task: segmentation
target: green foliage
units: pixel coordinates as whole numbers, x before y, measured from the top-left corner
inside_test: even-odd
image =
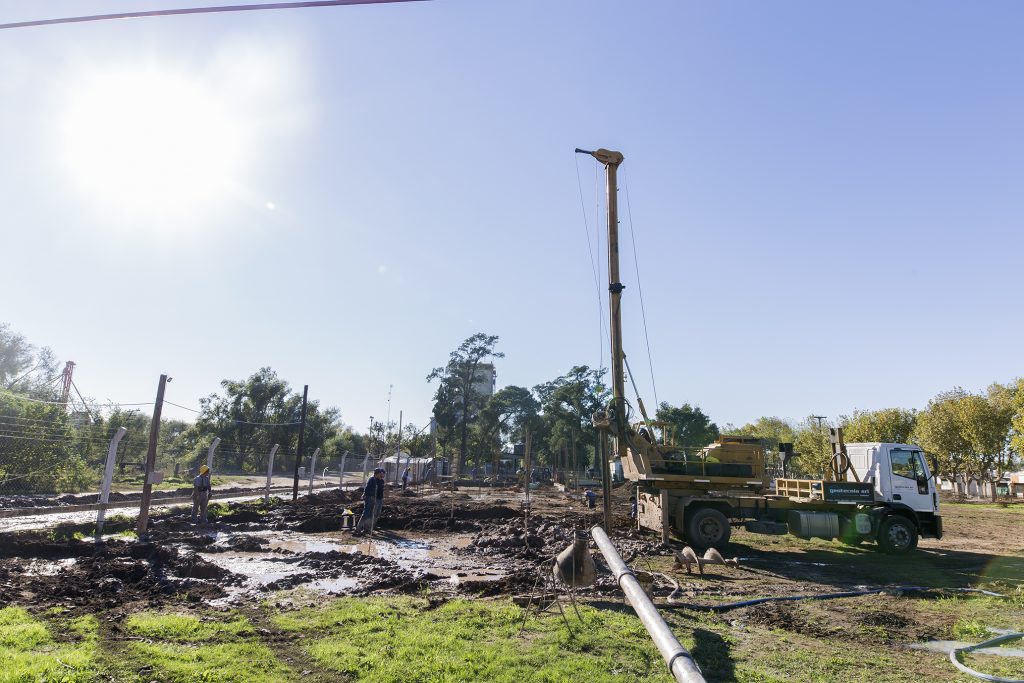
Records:
[[[302,394],[293,392],[288,384],[269,367],[264,367],[243,381],[223,380],[221,384],[224,394],[213,394],[200,400],[201,411],[196,421],[178,437],[176,443],[182,454],[180,461],[189,466],[201,460],[215,436],[223,440],[215,454],[214,469],[248,472],[265,472],[267,455],[273,444],[281,445],[274,462],[278,471],[291,471],[298,443],[298,423],[301,418]],[[307,407],[307,426],[304,443],[305,457],[317,448],[322,448],[338,431],[339,414],[336,408],[321,409],[317,400],[309,400]]]
[[[439,446],[453,456],[452,471],[457,477],[462,463],[469,457],[469,440],[470,428],[477,420],[487,400],[487,395],[478,389],[482,381],[489,382],[489,378],[480,377],[481,367],[490,359],[502,358],[505,354],[495,350],[499,336],[477,333],[463,341],[458,348],[451,352],[447,364],[443,367],[434,368],[427,378],[427,382],[438,381],[433,412],[438,430]],[[452,451],[457,442],[457,451]]]
[[[323,636],[309,644],[308,651],[320,667],[335,672],[345,680],[381,683],[410,683],[432,681],[554,682],[581,680],[609,683],[623,681],[672,681],[636,616],[581,606],[582,623],[571,613],[572,634],[557,615],[530,616],[522,633],[523,610],[508,603],[455,600],[430,610],[423,601],[402,598],[389,600],[339,599],[322,608],[274,616],[275,625],[283,630]]]
[[[94,680],[98,674],[95,648],[93,644],[95,631],[91,630],[87,622],[75,620],[73,628],[80,634],[84,631],[85,637],[82,643],[64,644],[55,642],[46,624],[34,618],[24,609],[16,607],[0,608],[0,683],[83,683]]]
[[[1016,398],[1007,387],[993,385],[987,395],[972,394],[959,388],[938,395],[919,416],[915,434],[918,441],[927,451],[937,457],[940,471],[946,477],[963,476],[994,482],[1015,465],[1015,454],[1010,450],[1012,425],[1019,416],[1015,415]]]
[[[222,639],[232,639],[244,636],[251,636],[254,632],[248,621],[241,617],[228,621],[201,620],[192,615],[172,614],[164,614],[152,612],[132,614],[126,621],[126,628],[134,634],[150,638],[180,642],[203,641]]]
[[[873,411],[854,411],[853,416],[841,416],[840,420],[844,433],[844,439],[847,443],[870,442],[896,443],[909,444],[912,440],[917,421],[917,411],[912,409],[890,408]]]
[[[581,467],[595,461],[588,453],[596,453],[597,433],[592,424],[592,417],[607,401],[610,393],[603,383],[603,370],[592,369],[584,365],[574,367],[566,374],[546,383],[535,386],[534,391],[539,399],[543,412],[543,430],[533,442],[535,451],[546,457],[548,462],[554,462],[557,454],[563,449],[570,449],[574,432],[578,451],[577,462]]]
[[[676,445],[688,451],[702,448],[714,442],[719,437],[719,428],[698,406],[685,403],[678,407],[674,407],[663,401],[658,407],[655,418],[659,421],[671,423],[674,432]]]
[[[796,439],[796,432],[792,424],[782,418],[774,417],[761,417],[756,421],[738,428],[726,427],[722,432],[728,434],[753,437],[759,439],[766,455],[766,460],[769,467],[781,473],[781,464],[779,460],[778,443],[794,443]]]

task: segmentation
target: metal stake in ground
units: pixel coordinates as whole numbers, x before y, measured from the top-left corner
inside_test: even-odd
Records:
[[[146,460],[144,485],[141,498],[140,513],[137,522],[137,532],[140,538],[146,536],[149,514],[149,509],[152,493],[152,475],[155,465],[157,444],[159,435],[162,409],[166,384],[170,381],[165,373],[160,376],[151,426]]]
[[[293,501],[297,500],[299,483],[299,469],[302,458],[307,411],[308,385],[304,385],[302,405],[301,410],[300,427],[296,457],[293,484]]]

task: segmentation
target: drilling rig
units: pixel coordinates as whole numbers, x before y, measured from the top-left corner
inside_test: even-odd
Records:
[[[790,533],[803,537],[836,538],[848,544],[874,542],[887,553],[900,554],[914,549],[920,536],[942,537],[942,526],[933,465],[930,469],[920,448],[912,445],[885,443],[844,444],[841,429],[831,431],[832,455],[827,475],[820,479],[771,478],[767,473],[762,441],[744,436],[723,436],[694,456],[675,446],[669,425],[651,420],[638,397],[639,415],[635,415],[625,396],[625,356],[622,342],[621,301],[624,288],[619,276],[617,172],[625,157],[619,152],[602,149],[592,151],[579,149],[575,152],[591,155],[606,168],[609,315],[611,343],[612,398],[592,419],[600,434],[598,451],[605,483],[606,527],[610,522],[610,460],[620,459],[624,477],[636,484],[638,528],[657,531],[666,542],[675,534],[698,548],[723,547],[730,539],[732,524],[744,523],[748,531],[773,534]]]

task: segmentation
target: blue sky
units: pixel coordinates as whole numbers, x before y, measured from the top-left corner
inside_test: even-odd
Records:
[[[1021,374],[1021,186],[1024,164],[1019,3],[906,2],[437,2],[143,20],[16,30],[0,34],[0,223],[3,237],[0,320],[78,363],[77,384],[89,396],[123,402],[150,401],[160,372],[174,376],[167,399],[192,406],[224,378],[242,378],[266,364],[359,427],[386,413],[389,383],[395,385],[391,410],[422,426],[428,418],[433,388],[423,379],[461,340],[478,330],[501,336],[497,384],[537,385],[579,364],[597,365],[602,342],[576,172],[578,160],[591,240],[599,219],[595,163],[572,149],[606,147],[623,151],[659,400],[697,402],[719,423],[896,406],[923,407],[932,395],[958,384],[976,390]],[[625,344],[647,404],[653,402],[622,188]],[[197,3],[0,1],[0,21]],[[138,145],[133,113],[155,106],[171,147]],[[166,107],[159,103],[164,82],[175,96]],[[119,162],[139,154],[139,170]]]

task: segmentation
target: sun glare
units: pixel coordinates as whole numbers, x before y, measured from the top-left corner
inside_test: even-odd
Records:
[[[187,74],[148,68],[136,68],[84,78],[74,86],[62,114],[60,152],[76,188],[104,212],[139,223],[133,227],[147,227],[170,221],[177,229],[188,229],[189,223],[202,222],[202,215],[233,189],[243,168],[245,151],[243,128],[232,116],[227,103],[214,89]]]

